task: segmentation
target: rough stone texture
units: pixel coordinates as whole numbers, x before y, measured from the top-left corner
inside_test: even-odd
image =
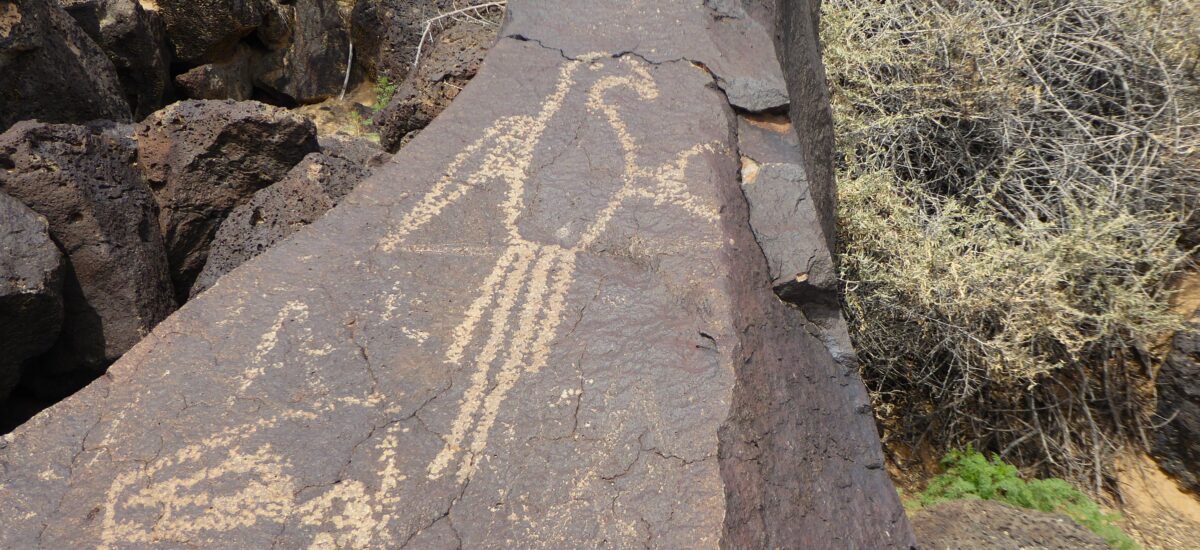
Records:
[[[336,95],[342,88],[350,46],[349,12],[351,3],[334,0],[161,0],[160,7],[177,56],[183,61],[197,65],[177,80],[188,97],[195,99],[245,99],[251,96],[246,90],[256,88],[274,102],[283,104],[314,103]]]
[[[709,72],[689,61],[694,41],[704,41],[712,15],[700,2],[585,0],[557,3],[510,0],[514,12],[546,11],[575,23],[551,36],[501,39],[459,99],[394,158],[321,219],[231,273],[175,314],[96,383],[16,430],[0,454],[0,547],[142,546],[258,547],[793,548],[908,548],[915,542],[886,474],[865,391],[853,371],[837,366],[820,341],[805,332],[802,312],[777,300],[739,182],[738,118]],[[609,36],[607,52],[568,60],[557,47]],[[664,62],[646,62],[637,46],[667,36]]]
[[[155,225],[158,212],[149,189],[133,164],[135,155],[131,141],[120,136],[121,128],[94,126],[54,125],[22,121],[0,136],[0,181],[0,191],[9,194],[48,220],[50,235],[66,254],[68,263],[63,290],[65,313],[62,336],[52,349],[24,374],[37,393],[50,394],[71,391],[100,373],[135,344],[174,309],[163,244]]]
[[[168,53],[163,23],[157,12],[145,10],[137,0],[58,0],[79,25],[103,50],[113,64],[134,117],[139,120],[162,106],[170,82]]]
[[[20,378],[20,369],[25,361],[45,351],[57,340],[63,317],[62,294],[62,255],[49,236],[47,220],[5,193],[0,193],[0,351],[0,402],[5,400]]]
[[[1005,504],[977,499],[969,499],[945,502],[917,512],[912,519],[912,525],[922,549],[931,550],[1008,550],[1031,549],[1058,550],[1103,550],[1110,548],[1103,539],[1064,515],[1012,507]]]
[[[394,82],[400,82],[406,77],[413,63],[416,49],[423,31],[423,22],[434,13],[437,3],[426,0],[360,0],[355,3],[351,16],[351,32],[356,51],[356,64],[362,67],[367,74],[388,77]]]
[[[322,153],[311,153],[291,170],[281,181],[257,192],[249,201],[233,210],[217,231],[206,263],[191,290],[192,297],[209,288],[223,275],[318,219],[333,207],[381,162],[372,165]]]
[[[443,31],[422,55],[422,60],[417,70],[402,81],[389,104],[375,116],[374,125],[378,130],[381,142],[388,151],[397,151],[409,134],[425,127],[457,96],[459,90],[476,74],[487,50],[495,40],[495,29],[468,22],[454,23]]]
[[[335,133],[319,136],[318,140],[321,153],[331,156],[345,159],[360,167],[365,167],[373,170],[386,163],[392,155],[382,150],[378,144],[366,138]]]
[[[192,99],[213,99],[250,100],[254,94],[252,63],[255,54],[250,47],[240,44],[233,55],[219,62],[205,64],[193,68],[175,77],[175,82],[185,96]]]
[[[790,104],[789,113],[797,132],[801,137],[801,147],[805,168],[810,184],[810,192],[830,250],[835,250],[836,228],[837,194],[834,176],[834,142],[832,114],[819,40],[819,24],[820,0],[792,0],[778,3],[776,11],[777,23],[775,38],[776,46],[786,79],[789,95],[793,100]]]
[[[856,358],[839,302],[836,270],[811,195],[798,137],[787,117],[779,115],[741,115],[739,119],[738,147],[741,158],[741,184],[749,206],[751,228],[767,260],[773,288],[781,299],[802,309],[810,324],[808,328],[823,341],[837,362],[848,367],[855,366]]]
[[[1157,378],[1158,403],[1157,414],[1166,423],[1156,431],[1152,451],[1161,468],[1169,473],[1191,491],[1200,493],[1200,310],[1190,320],[1188,328],[1176,334],[1167,360],[1160,369]]]
[[[781,109],[788,105],[788,93],[771,38],[771,28],[747,14],[740,0],[672,1],[660,8],[649,8],[637,15],[646,19],[645,25],[632,25],[605,19],[607,7],[604,3],[593,3],[582,0],[572,0],[556,4],[562,10],[579,10],[570,17],[561,17],[567,11],[508,8],[505,30],[508,36],[520,36],[536,40],[552,39],[573,32],[584,21],[593,20],[596,32],[586,35],[572,36],[573,41],[553,44],[571,58],[595,52],[620,51],[612,48],[636,44],[635,51],[652,63],[682,59],[674,56],[686,50],[686,59],[700,63],[710,70],[734,107],[752,112]],[[671,34],[649,36],[641,31],[655,26],[704,30],[688,37]],[[680,39],[686,40],[686,48],[679,48]],[[693,9],[697,3],[702,3],[705,9]]]
[[[273,21],[271,40],[277,44],[271,51],[256,58],[253,69],[256,84],[274,94],[299,103],[315,103],[338,94],[343,84],[348,58],[349,30],[339,11],[339,0],[296,0],[288,3],[272,3],[269,21]]]
[[[0,132],[21,120],[38,119],[49,122],[81,122],[97,119],[129,121],[130,113],[114,67],[104,53],[56,2],[44,0],[0,0]]]
[[[204,266],[211,242],[220,224],[235,207],[248,200],[257,191],[280,179],[307,154],[318,149],[313,123],[285,110],[254,102],[188,100],[175,103],[147,118],[137,129],[138,162],[157,198],[160,208],[159,225],[167,250],[176,295],[181,303],[188,296],[192,284]]]
[[[177,60],[201,64],[222,60],[233,54],[239,41],[256,30],[262,23],[271,3],[266,0],[155,0],[156,4],[165,24],[167,34]]]

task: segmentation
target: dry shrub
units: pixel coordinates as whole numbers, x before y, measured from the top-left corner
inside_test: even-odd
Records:
[[[901,1],[825,0],[822,32],[842,162],[839,172],[841,263],[847,312],[864,373],[890,442],[943,450],[970,443],[1018,464],[1081,480],[1100,491],[1112,452],[1139,437],[1148,422],[1149,378],[1156,352],[1151,344],[1181,325],[1169,307],[1171,282],[1188,264],[1200,179],[1199,9],[1186,0]]]

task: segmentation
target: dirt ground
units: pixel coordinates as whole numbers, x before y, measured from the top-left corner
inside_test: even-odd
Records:
[[[1142,454],[1124,458],[1118,462],[1118,472],[1124,516],[1121,526],[1146,549],[1185,550],[1200,547],[1200,496],[1182,491],[1174,481],[1159,469],[1152,459]]]

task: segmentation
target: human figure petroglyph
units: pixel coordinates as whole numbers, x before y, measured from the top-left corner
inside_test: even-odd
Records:
[[[408,238],[473,190],[497,185],[505,192],[497,205],[506,239],[500,249],[485,252],[496,261],[451,334],[443,356],[446,364],[471,366],[455,418],[443,435],[444,445],[421,472],[400,472],[396,455],[401,436],[398,424],[381,431],[368,447],[377,459],[376,480],[346,480],[308,499],[298,498],[289,460],[269,445],[257,442],[256,433],[276,429],[280,422],[307,418],[342,407],[385,408],[388,398],[374,394],[365,399],[330,395],[296,408],[187,445],[154,465],[118,476],[110,488],[103,521],[103,539],[108,547],[167,540],[193,540],[262,522],[320,526],[310,548],[379,546],[394,543],[390,529],[408,473],[429,482],[449,476],[461,484],[475,474],[502,405],[522,376],[547,367],[552,343],[563,320],[568,292],[575,279],[577,259],[603,235],[623,206],[635,200],[682,210],[703,221],[719,221],[718,207],[688,191],[685,183],[689,162],[701,154],[728,153],[722,143],[701,143],[682,151],[662,165],[644,167],[637,145],[618,109],[605,96],[617,88],[631,90],[639,100],[657,99],[659,90],[646,64],[633,58],[596,55],[563,64],[552,91],[537,114],[501,118],[456,156],[441,177],[376,245],[382,253],[419,252],[439,246],[407,242]],[[519,226],[525,207],[530,165],[545,129],[567,100],[582,69],[598,70],[611,63],[619,64],[622,74],[599,77],[581,98],[588,111],[603,120],[621,148],[622,172],[608,203],[594,213],[572,242],[544,243],[525,238]],[[251,392],[270,370],[284,366],[275,348],[284,333],[295,331],[300,350],[320,350],[306,326],[309,306],[296,300],[284,304],[249,356],[239,393]],[[238,490],[226,495],[199,495],[189,490],[201,480],[232,479]],[[383,322],[392,321],[395,301],[384,300]],[[253,508],[229,506],[233,498],[254,504]],[[123,517],[158,517],[152,522]],[[462,251],[464,256],[481,254],[475,249]]]

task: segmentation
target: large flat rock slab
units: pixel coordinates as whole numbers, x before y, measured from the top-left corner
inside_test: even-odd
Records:
[[[92,385],[0,440],[0,547],[475,548],[716,548],[881,548],[913,545],[904,513],[886,476],[865,390],[853,372],[836,365],[825,346],[806,331],[802,312],[777,300],[739,182],[738,119],[719,83],[705,64],[684,59],[652,61],[621,47],[568,55],[551,42],[520,39],[503,30],[481,71],[447,111],[324,218],[231,272],[172,316]],[[712,11],[697,1],[660,3],[703,14],[674,22],[643,17],[652,7],[635,2],[595,2],[614,39],[707,32]],[[546,10],[570,17],[551,3],[513,0],[514,13]]]

